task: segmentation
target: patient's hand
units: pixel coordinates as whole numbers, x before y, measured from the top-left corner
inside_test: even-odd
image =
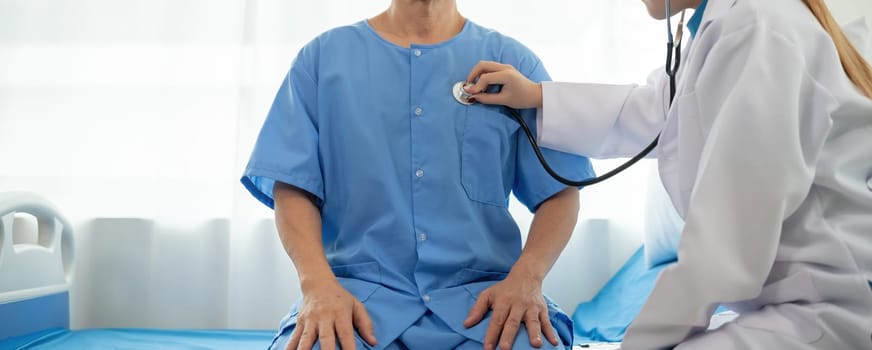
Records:
[[[316,341],[320,342],[321,349],[328,350],[334,350],[338,336],[338,342],[343,350],[355,349],[354,329],[356,329],[361,338],[371,345],[375,345],[376,341],[372,322],[363,304],[347,291],[335,279],[318,283],[304,288],[302,302],[300,306],[297,324],[286,350],[310,350]]]
[[[526,276],[513,270],[506,279],[496,284],[480,293],[475,304],[464,322],[464,326],[471,327],[479,323],[489,310],[493,308],[493,314],[484,341],[486,350],[494,350],[499,339],[499,349],[511,349],[522,322],[526,328],[530,339],[530,344],[537,348],[543,345],[541,334],[545,335],[549,342],[556,346],[560,343],[550,322],[548,311],[541,288],[542,281],[532,276]]]

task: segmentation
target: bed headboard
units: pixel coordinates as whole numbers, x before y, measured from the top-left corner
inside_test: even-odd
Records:
[[[51,203],[38,195],[26,192],[0,192],[0,326],[0,339],[29,333],[49,328],[69,326],[69,288],[72,280],[73,258],[72,226]],[[37,225],[29,225],[33,221]]]

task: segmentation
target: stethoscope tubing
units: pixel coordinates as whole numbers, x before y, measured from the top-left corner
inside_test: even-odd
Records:
[[[539,161],[548,174],[558,181],[568,186],[575,187],[584,187],[594,185],[604,181],[622,172],[639,161],[644,158],[657,147],[661,133],[659,133],[649,145],[640,152],[621,165],[602,175],[580,180],[573,180],[563,177],[552,168],[545,158],[541,151],[535,136],[531,129],[523,119],[519,111],[515,109],[506,107],[509,115],[512,119],[519,123],[532,147]],[[681,59],[681,27],[683,24],[683,12],[681,22],[679,23],[678,36],[678,42],[676,46],[673,38],[671,26],[670,1],[666,0],[666,8],[668,33],[666,65],[665,68],[669,81],[669,106],[671,106],[676,94],[676,76],[680,67]],[[673,52],[675,60],[673,61]]]

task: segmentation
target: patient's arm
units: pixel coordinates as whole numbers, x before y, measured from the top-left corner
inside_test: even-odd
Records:
[[[342,349],[354,349],[354,328],[363,339],[372,345],[376,344],[372,323],[363,304],[341,286],[332,271],[326,259],[321,236],[321,215],[309,193],[284,183],[276,182],[273,192],[275,203],[275,219],[281,241],[287,253],[293,262],[300,278],[303,300],[300,306],[297,326],[286,349],[311,349],[315,341],[320,341],[322,348],[331,349],[338,339]]]
[[[556,346],[559,341],[551,325],[546,304],[541,289],[543,279],[552,266],[567,243],[576,224],[579,207],[579,196],[577,188],[567,188],[542,203],[536,211],[524,249],[520,257],[506,278],[480,294],[464,325],[470,327],[480,322],[489,309],[493,309],[493,316],[484,341],[485,349],[490,350],[494,349],[499,339],[500,349],[511,349],[519,327],[523,322],[530,336],[530,344],[537,348],[543,344],[539,334],[544,334],[550,343]]]

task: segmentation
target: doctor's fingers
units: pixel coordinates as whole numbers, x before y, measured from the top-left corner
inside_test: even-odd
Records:
[[[541,89],[537,83],[531,81],[515,70],[482,74],[475,85],[467,90],[467,92],[473,93],[472,98],[481,103],[486,104],[497,104],[519,109],[538,107],[541,103]],[[488,93],[487,90],[489,85],[501,85],[499,93]]]
[[[481,61],[476,64],[470,72],[467,78],[466,82],[475,82],[482,74],[487,73],[514,69],[514,67],[510,65],[492,61]]]
[[[355,327],[362,339],[370,345],[374,346],[377,344],[377,340],[375,336],[373,323],[366,310],[365,306],[359,301],[355,299],[352,314],[354,329]]]

